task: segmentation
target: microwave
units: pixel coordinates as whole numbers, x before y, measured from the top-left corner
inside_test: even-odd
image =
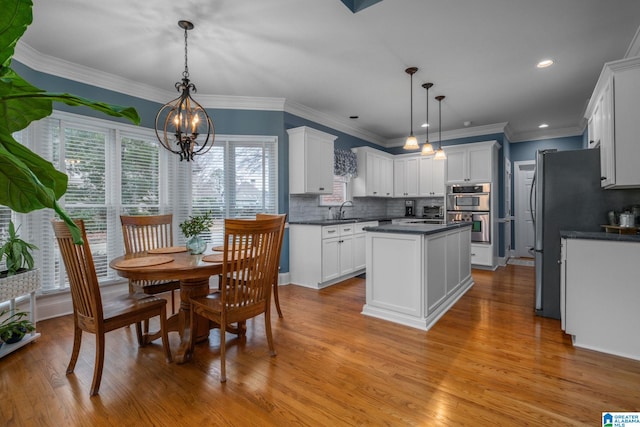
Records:
[[[456,185],[449,187],[449,190],[447,194],[447,211],[490,211],[490,184],[481,184],[477,185]]]

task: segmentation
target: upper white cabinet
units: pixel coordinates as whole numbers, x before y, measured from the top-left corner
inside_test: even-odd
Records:
[[[443,197],[445,193],[445,168],[446,160],[435,160],[433,156],[421,156],[419,159],[419,179],[418,188],[420,197]]]
[[[492,182],[493,178],[493,173],[494,153],[497,153],[497,149],[498,145],[496,141],[485,142],[466,144],[448,147],[444,147],[447,156],[446,181],[448,184],[473,183],[483,183]]]
[[[393,167],[393,156],[387,153],[368,147],[359,147],[351,149],[356,153],[358,174],[353,180],[353,188],[352,195],[355,197],[393,197],[394,176]]]
[[[401,197],[418,196],[419,168],[419,158],[415,157],[409,157],[405,158],[396,158],[393,162],[393,169],[394,173],[393,180],[394,197]]]
[[[586,117],[588,121],[589,147],[601,149],[601,185],[606,188],[633,188],[640,187],[640,169],[637,165],[637,161],[640,156],[640,144],[638,144],[638,135],[640,135],[640,121],[637,114],[640,109],[640,57],[606,63],[586,110]]]
[[[334,142],[337,137],[308,127],[304,126],[287,130],[289,137],[289,194],[333,194],[334,147]]]

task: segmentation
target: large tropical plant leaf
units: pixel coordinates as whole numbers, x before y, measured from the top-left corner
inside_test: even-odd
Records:
[[[2,0],[2,13],[0,13],[0,66],[8,67],[11,59],[13,56],[16,43],[26,30],[26,29],[32,22],[32,0]]]
[[[17,142],[12,138],[12,133],[25,128],[32,122],[48,116],[53,112],[53,102],[60,102],[73,106],[85,106],[115,117],[124,117],[136,124],[140,124],[140,117],[135,109],[96,101],[65,93],[50,93],[31,85],[9,67],[17,42],[32,21],[32,0],[2,0],[2,11],[0,18],[0,186],[3,190],[0,194],[0,204],[5,205],[15,211],[24,213],[43,208],[53,208],[68,225],[76,243],[82,244],[81,232],[57,201],[67,190],[67,176],[56,170],[52,164]]]

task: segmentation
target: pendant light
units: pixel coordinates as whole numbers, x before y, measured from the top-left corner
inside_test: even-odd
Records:
[[[402,147],[406,150],[413,150],[420,149],[416,138],[413,133],[413,106],[412,87],[412,83],[413,75],[418,71],[418,67],[410,67],[405,70],[406,73],[410,75],[410,134],[407,138],[404,146]]]
[[[435,98],[439,103],[439,147],[435,154],[434,159],[439,160],[444,160],[446,159],[446,155],[442,147],[441,143],[442,139],[441,134],[441,104],[442,100],[446,97],[443,95],[439,95],[441,96],[436,96]]]
[[[429,102],[429,90],[433,85],[433,83],[425,83],[421,86],[426,89],[426,139],[421,151],[421,155],[430,155],[434,154],[434,150],[432,145],[429,141],[429,106],[428,108]]]
[[[195,155],[201,155],[210,150],[214,140],[214,130],[213,123],[203,107],[191,97],[190,91],[197,92],[195,85],[190,82],[187,60],[187,32],[195,27],[192,23],[181,19],[177,25],[184,30],[184,56],[185,66],[182,76],[182,81],[175,83],[176,90],[181,93],[179,97],[164,105],[157,113],[155,123],[156,135],[161,145],[167,150],[179,155],[181,160],[192,161]]]

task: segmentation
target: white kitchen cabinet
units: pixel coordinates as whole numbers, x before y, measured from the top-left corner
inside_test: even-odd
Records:
[[[638,286],[638,259],[640,259],[640,241],[625,241],[573,238],[561,238],[561,257],[561,326],[566,333],[572,336],[572,345],[634,359],[640,360],[640,342],[637,338],[640,321],[640,311],[637,306],[640,301],[640,286]]]
[[[496,141],[475,143],[444,147],[447,158],[446,175],[448,184],[462,184],[483,183],[492,182],[493,178],[493,171],[497,150],[498,145]]]
[[[308,127],[304,126],[287,130],[289,137],[289,194],[333,194],[334,149],[334,142],[337,137]]]
[[[317,289],[322,288],[362,273],[365,268],[365,251],[364,238],[366,234],[362,228],[378,226],[378,221],[367,221],[323,226],[319,225],[297,224],[290,224],[290,271],[292,283]]]
[[[352,180],[352,195],[355,197],[393,197],[393,156],[378,150],[368,147],[359,147],[352,149],[357,155],[357,161],[358,175]]]
[[[393,193],[394,197],[414,197],[418,196],[419,166],[419,158],[415,157],[401,157],[393,160],[393,169],[394,173],[393,180]]]
[[[365,222],[356,223],[354,228],[353,243],[353,253],[354,271],[361,271],[365,269],[366,265],[366,250],[365,241],[366,233],[363,229],[366,227],[373,227],[378,225],[378,221],[371,221]]]
[[[472,243],[471,246],[471,264],[476,265],[482,266],[493,267],[493,248],[491,244]]]
[[[419,159],[419,172],[418,195],[421,197],[443,197],[445,194],[445,168],[446,160],[438,160],[434,159],[434,156],[421,156]]]
[[[322,269],[321,282],[329,282],[354,271],[353,237],[354,223],[323,227],[322,252]]]
[[[640,188],[640,170],[637,166],[637,160],[640,156],[640,144],[636,143],[640,131],[640,121],[637,113],[640,108],[640,57],[635,57],[605,64],[586,110],[585,116],[588,120],[589,148],[599,148],[601,152],[601,185],[605,188]]]

